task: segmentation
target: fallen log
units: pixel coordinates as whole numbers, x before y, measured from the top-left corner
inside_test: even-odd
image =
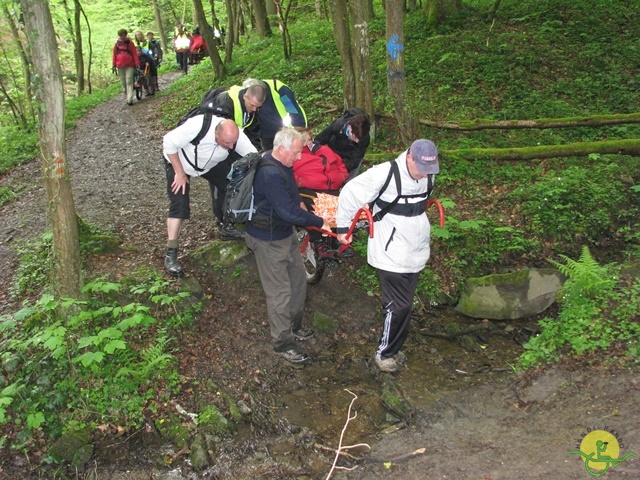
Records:
[[[559,145],[550,145],[531,147],[503,148],[474,148],[450,150],[442,150],[439,155],[444,158],[453,158],[466,160],[489,159],[498,161],[515,160],[528,160],[561,157],[587,156],[591,154],[614,154],[636,156],[640,156],[640,139],[624,139],[607,141],[574,143]],[[393,159],[399,154],[387,153],[379,154],[366,154],[365,161],[370,164],[376,164]]]
[[[598,127],[610,125],[631,124],[640,123],[640,113],[632,113],[630,114],[596,115],[592,116],[581,116],[561,118],[544,118],[528,120],[500,120],[480,119],[453,121],[434,121],[423,119],[418,120],[420,124],[434,128],[465,131],[491,129],[537,129],[558,128],[581,127]]]

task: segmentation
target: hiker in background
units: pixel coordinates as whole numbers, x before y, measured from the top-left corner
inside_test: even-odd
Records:
[[[261,282],[266,298],[273,349],[290,362],[305,362],[309,357],[295,346],[295,340],[305,340],[313,336],[314,331],[301,329],[306,292],[306,276],[296,237],[293,233],[293,225],[302,225],[328,229],[329,227],[324,220],[301,207],[302,201],[295,183],[292,166],[300,157],[303,146],[303,136],[293,129],[283,128],[275,136],[273,149],[265,154],[254,178],[254,203],[259,207],[247,226],[245,240],[248,247],[254,252]]]
[[[233,119],[249,138],[254,146],[258,149],[261,147],[260,140],[260,126],[258,116],[258,110],[264,103],[266,96],[266,91],[263,85],[253,85],[246,87],[238,86],[234,86],[216,96],[211,105],[214,114],[226,118]]]
[[[230,150],[235,150],[239,156],[243,156],[256,150],[246,136],[232,120],[216,117],[212,117],[211,126],[196,148],[191,142],[199,133],[203,125],[204,115],[196,115],[166,134],[163,139],[163,154],[165,162],[168,195],[170,202],[167,221],[167,230],[168,238],[165,259],[165,268],[172,276],[183,276],[183,269],[178,259],[179,238],[182,224],[185,220],[190,218],[190,178],[199,176],[208,181],[212,198],[213,212],[218,221],[218,233],[223,240],[242,238],[242,233],[231,224],[225,225],[223,221],[222,201],[229,181],[227,178],[231,165],[228,159]]]
[[[136,51],[139,59],[140,71],[141,75],[145,77],[145,81],[143,86],[145,90],[145,95],[155,95],[155,83],[157,83],[157,72],[153,58],[140,47],[136,46]]]
[[[374,360],[380,371],[393,373],[399,371],[396,356],[403,345],[408,333],[413,301],[419,276],[430,256],[430,224],[425,212],[427,201],[435,180],[435,174],[439,173],[438,152],[434,143],[429,140],[421,139],[413,142],[409,150],[405,151],[394,161],[374,166],[345,184],[340,194],[336,217],[338,240],[345,245],[351,243],[352,238],[347,236],[352,220],[359,209],[372,202],[375,225],[375,235],[368,239],[367,262],[377,270],[382,292],[381,299],[384,315],[384,325]]]
[[[206,43],[204,38],[200,32],[200,28],[198,25],[195,29],[191,38],[190,46],[189,59],[189,64],[191,65],[200,63],[201,59],[206,55],[207,49]]]
[[[143,32],[137,29],[134,33],[134,39],[136,46],[136,47],[140,47],[143,52],[149,55],[151,55],[151,53],[148,40],[145,38]]]
[[[158,68],[162,65],[163,53],[160,42],[154,39],[154,33],[150,31],[146,33],[147,38],[152,57],[156,63],[156,68]]]
[[[157,69],[161,66],[163,54],[161,46],[159,42],[154,39],[154,33],[150,31],[146,33],[149,46],[156,70],[156,74],[151,80],[155,91],[159,91],[159,85],[158,80]]]
[[[174,37],[174,47],[176,54],[176,61],[185,76],[188,72],[188,60],[191,40],[191,36],[185,29],[181,23],[176,26],[177,31]]]
[[[370,124],[369,115],[363,110],[359,108],[354,108],[347,111],[327,127],[318,135],[314,138],[314,144],[327,145],[341,157],[345,164],[349,173],[349,180],[358,175],[365,154],[370,142]]]
[[[116,69],[122,85],[128,105],[133,105],[134,87],[135,68],[139,68],[139,62],[136,50],[133,42],[128,37],[128,32],[125,28],[118,31],[118,38],[114,46],[112,58],[112,71],[116,74]]]
[[[277,79],[256,80],[258,79],[248,79],[243,82],[243,86],[247,87],[251,85],[262,85],[265,89],[265,100],[258,112],[259,125],[260,127],[259,135],[263,151],[272,149],[275,135],[282,127],[307,127],[307,121],[306,115],[303,109],[296,100],[294,92],[286,85]]]

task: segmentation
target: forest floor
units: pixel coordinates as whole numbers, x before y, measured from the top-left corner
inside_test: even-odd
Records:
[[[157,417],[180,406],[191,413],[223,392],[250,405],[252,411],[231,437],[216,440],[210,467],[197,473],[191,469],[186,452],[146,428],[123,437],[95,437],[96,452],[88,471],[72,474],[70,478],[118,479],[245,478],[327,478],[335,455],[329,449],[337,447],[353,394],[358,396],[352,407],[358,414],[347,425],[344,444],[368,443],[355,454],[362,460],[342,459],[340,465],[356,467],[353,471],[334,470],[332,479],[365,479],[587,479],[607,468],[605,479],[640,479],[640,458],[616,462],[629,452],[640,454],[640,380],[636,372],[585,359],[517,376],[507,367],[523,350],[516,334],[536,322],[498,322],[501,333],[478,339],[484,348],[479,353],[466,352],[457,343],[420,335],[422,328],[438,332],[446,322],[455,321],[464,326],[475,323],[445,308],[427,307],[417,314],[404,350],[407,364],[393,380],[415,409],[408,422],[398,422],[381,406],[380,392],[389,379],[370,365],[380,326],[377,298],[363,291],[348,273],[363,259],[357,258],[338,265],[318,284],[308,288],[307,313],[320,312],[339,319],[339,328],[331,334],[319,334],[304,346],[312,358],[308,365],[295,368],[271,352],[265,306],[252,255],[242,260],[241,276],[208,275],[183,258],[188,277],[199,280],[210,300],[198,321],[187,331],[180,333],[178,355],[181,374],[192,382]],[[123,237],[119,252],[90,261],[87,275],[103,274],[117,279],[143,265],[161,270],[165,242],[166,188],[161,152],[163,131],[157,108],[166,96],[148,97],[129,108],[121,95],[91,111],[68,136],[67,151],[77,213],[88,222],[113,229]],[[48,227],[40,162],[36,161],[16,168],[0,178],[0,186],[11,185],[21,198],[0,208],[0,313],[9,313],[18,307],[9,289],[19,263],[16,249],[25,241],[37,239]],[[207,184],[195,178],[192,185],[192,218],[183,229],[181,250],[183,254],[216,239]],[[4,447],[0,451],[0,479],[49,478],[33,457]],[[609,459],[585,464],[576,450],[586,452],[597,440],[607,438]],[[177,76],[171,73],[161,78],[161,89]],[[421,448],[424,452],[404,457]]]

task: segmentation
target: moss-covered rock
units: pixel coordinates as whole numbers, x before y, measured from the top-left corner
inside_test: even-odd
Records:
[[[223,393],[223,398],[224,398],[228,408],[232,419],[237,422],[242,421],[244,417],[236,401],[228,393]]]
[[[313,314],[312,323],[313,327],[316,331],[324,334],[329,335],[335,332],[339,327],[339,322],[334,318],[319,311],[315,311]]]
[[[190,257],[193,263],[199,267],[209,272],[215,272],[235,265],[238,261],[251,253],[243,240],[233,241],[224,241],[216,240],[190,253]]]
[[[188,444],[188,441],[191,434],[190,430],[183,425],[181,418],[177,417],[173,412],[169,412],[169,416],[158,420],[155,424],[162,437],[168,439],[179,448],[181,448]]]
[[[525,269],[517,272],[505,274],[496,274],[478,278],[469,278],[465,283],[460,300],[455,309],[460,312],[471,317],[503,320],[510,319],[526,318],[542,312],[552,304],[564,281],[564,277],[556,269]]]
[[[204,435],[198,435],[190,447],[190,456],[191,464],[195,471],[201,471],[208,467],[210,463],[209,458],[207,451],[207,447]]]
[[[91,446],[91,452],[93,452],[93,448],[89,443],[89,435],[87,430],[79,430],[77,431],[67,432],[52,445],[49,452],[53,459],[59,462],[73,462],[77,453],[87,445]]]
[[[216,434],[226,434],[232,432],[234,429],[235,425],[227,419],[217,407],[213,405],[207,405],[202,408],[200,413],[198,416],[198,426],[199,430],[209,433]]]
[[[397,383],[390,374],[382,374],[382,388],[381,399],[384,407],[396,417],[405,421],[408,425],[415,410],[409,401],[405,397]]]

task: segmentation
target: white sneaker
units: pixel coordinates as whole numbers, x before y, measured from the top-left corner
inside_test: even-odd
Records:
[[[399,371],[399,368],[396,361],[394,357],[390,357],[384,359],[377,355],[375,357],[375,362],[380,371],[390,373],[395,373]]]

